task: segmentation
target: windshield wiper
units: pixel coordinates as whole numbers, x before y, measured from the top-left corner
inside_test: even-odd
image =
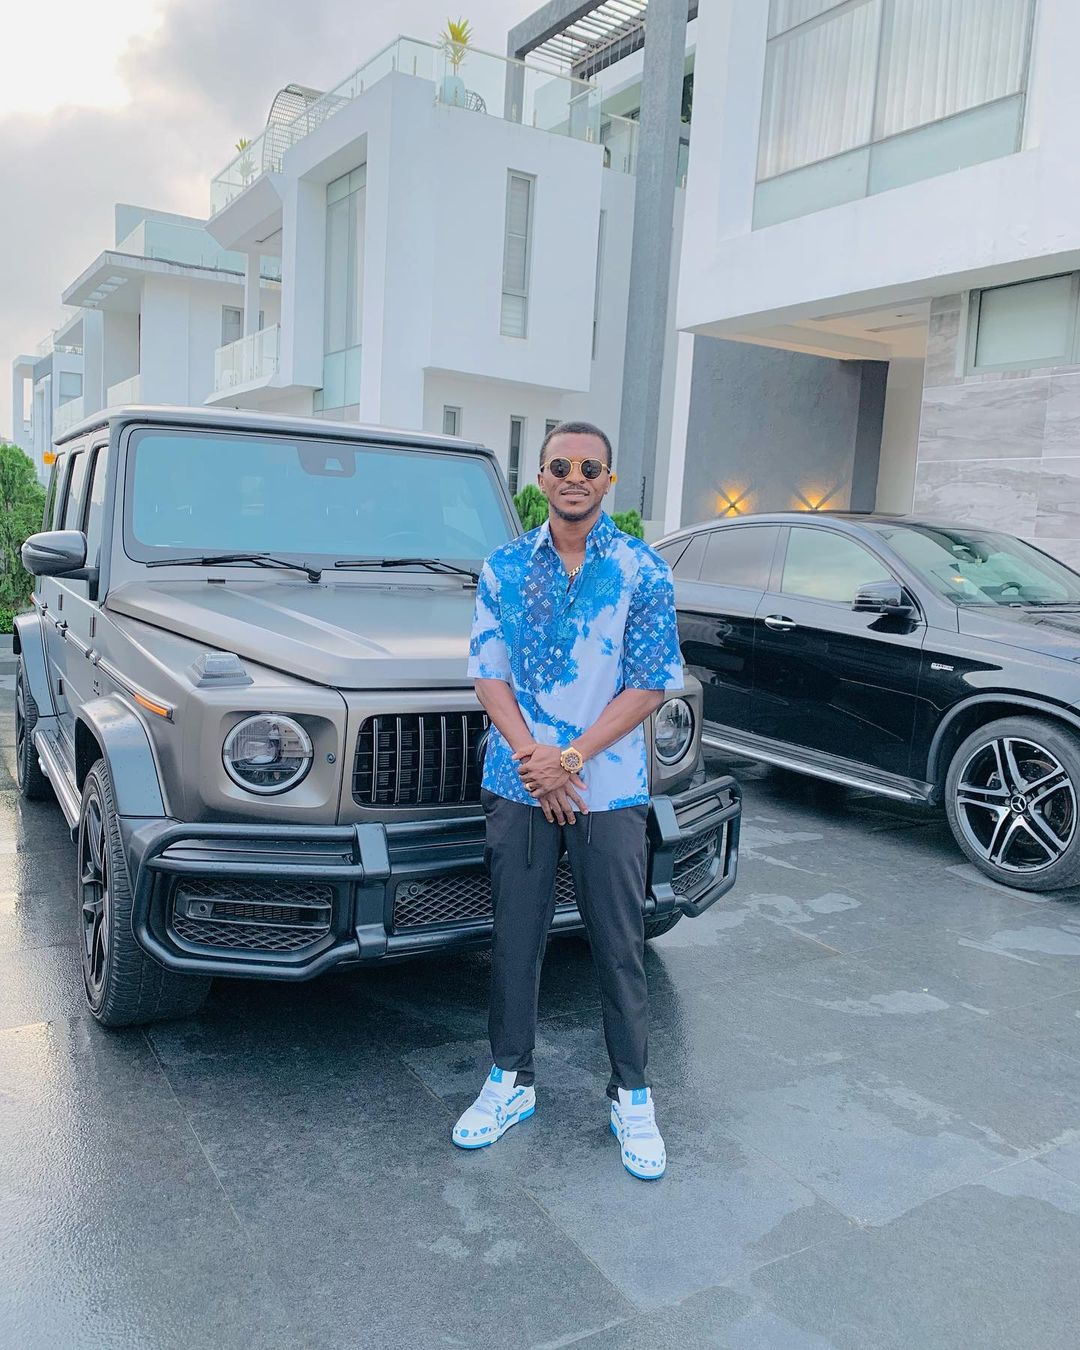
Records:
[[[158,567],[170,565],[212,565],[248,562],[261,567],[288,569],[304,572],[311,583],[318,583],[321,579],[321,570],[308,564],[278,558],[266,553],[225,553],[219,554],[178,558],[156,559],[149,561],[145,566]]]
[[[409,566],[420,566],[435,572],[468,576],[475,585],[479,580],[479,573],[472,569],[455,565],[436,558],[412,557],[391,557],[387,558],[365,558],[337,560],[334,565],[335,568],[348,570],[375,569]]]

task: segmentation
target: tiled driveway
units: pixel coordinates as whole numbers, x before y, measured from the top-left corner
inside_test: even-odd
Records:
[[[310,1347],[671,1347],[1072,1350],[1080,1339],[1080,906],[1069,898],[1039,900],[986,885],[961,861],[940,821],[748,768],[741,884],[725,906],[655,942],[648,960],[653,1000],[652,1075],[671,1160],[666,1179],[648,1186],[625,1175],[606,1123],[604,1051],[588,949],[576,939],[553,944],[544,973],[537,1115],[488,1152],[464,1155],[449,1146],[449,1126],[484,1076],[487,968],[482,955],[388,967],[299,988],[223,983],[197,1020],[107,1035],[84,1015],[73,928],[72,856],[57,808],[21,806],[12,782],[10,674],[4,675],[0,809],[0,1343],[23,1350]]]

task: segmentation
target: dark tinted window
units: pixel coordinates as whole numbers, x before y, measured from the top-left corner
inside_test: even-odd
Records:
[[[796,526],[790,531],[781,589],[788,594],[850,604],[858,588],[867,583],[891,580],[891,573],[865,547],[853,539],[830,530]]]
[[[778,531],[777,527],[757,526],[742,526],[719,529],[708,533],[704,562],[699,577],[703,581],[764,591],[768,586],[772,558]]]
[[[50,530],[56,528],[56,513],[58,493],[62,478],[62,472],[66,462],[66,457],[60,457],[54,462],[49,483],[42,528],[44,530]]]
[[[88,456],[83,452],[74,455],[63,514],[62,529],[80,529],[80,509],[83,485],[85,480]]]
[[[699,575],[706,544],[706,534],[699,534],[692,537],[673,568],[675,578],[681,580],[697,580]]]
[[[673,569],[685,549],[688,541],[685,537],[671,542],[656,546],[656,550]]]
[[[101,447],[95,454],[89,494],[86,529],[87,541],[87,563],[92,566],[97,565],[102,533],[104,498],[107,458],[107,447]]]

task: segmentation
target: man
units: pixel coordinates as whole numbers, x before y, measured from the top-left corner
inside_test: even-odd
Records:
[[[582,421],[558,424],[542,442],[538,483],[549,503],[549,521],[491,554],[479,580],[468,669],[492,725],[484,767],[482,796],[495,911],[489,1027],[493,1067],[479,1095],[453,1128],[453,1142],[463,1148],[486,1147],[535,1111],[533,1055],[540,971],[555,905],[554,884],[560,853],[566,849],[599,978],[605,1036],[610,1062],[610,1122],[628,1171],[644,1180],[662,1176],[667,1161],[646,1076],[648,1003],[644,961],[644,920],[648,778],[643,722],[662,701],[664,690],[683,687],[670,569],[646,544],[618,530],[601,506],[614,480],[610,440],[597,427]]]

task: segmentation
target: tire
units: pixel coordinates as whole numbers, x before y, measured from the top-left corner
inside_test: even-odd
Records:
[[[1080,742],[1074,734],[1049,720],[1023,716],[996,720],[976,730],[962,742],[952,758],[945,780],[945,809],[956,842],[976,867],[999,884],[1030,891],[1052,891],[1080,884]]]
[[[664,934],[671,930],[684,916],[681,911],[677,910],[660,918],[645,921],[645,940],[651,940]]]
[[[17,668],[15,721],[16,741],[16,772],[18,787],[23,798],[29,801],[44,801],[52,797],[52,789],[48,779],[42,771],[33,740],[33,734],[38,718],[38,709],[30,690],[23,662],[20,658]]]
[[[78,832],[77,859],[78,920],[81,958],[88,1008],[97,1021],[106,1027],[123,1027],[190,1015],[200,1008],[210,988],[210,979],[167,971],[139,948],[131,929],[132,898],[126,860],[120,835],[110,773],[104,760],[99,760],[91,767],[84,784]]]

